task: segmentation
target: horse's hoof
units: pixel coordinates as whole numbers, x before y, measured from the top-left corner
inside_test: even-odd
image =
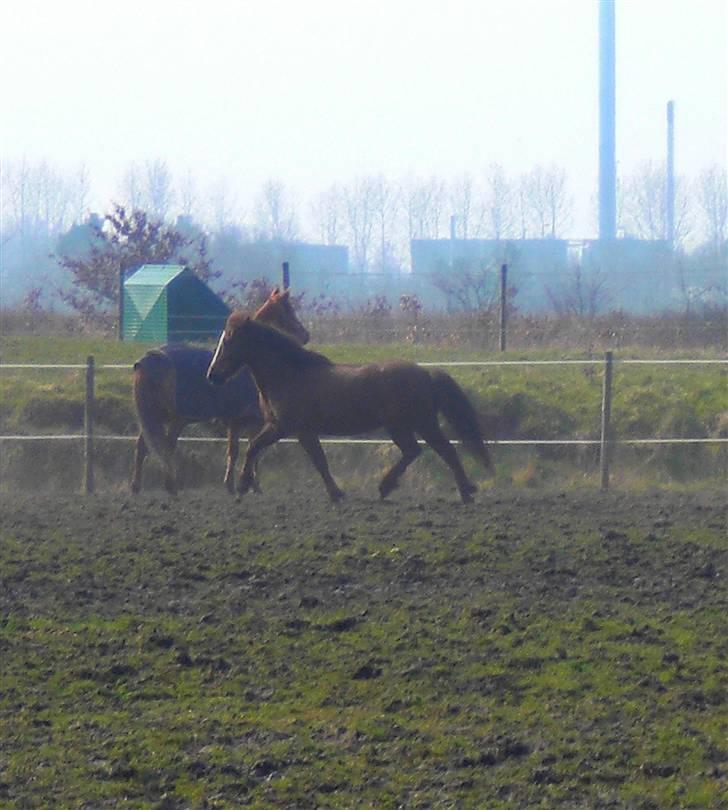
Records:
[[[460,490],[461,499],[463,503],[472,503],[474,494],[478,492],[478,488],[474,483],[469,483],[463,486]]]
[[[337,503],[342,501],[346,497],[344,492],[340,490],[333,491],[335,492],[330,492],[330,498],[333,503]]]
[[[474,482],[466,481],[460,489],[462,495],[472,496],[478,492],[478,487]]]
[[[140,493],[141,489],[141,487],[139,483],[133,482],[130,485],[130,490],[132,494],[136,495]]]

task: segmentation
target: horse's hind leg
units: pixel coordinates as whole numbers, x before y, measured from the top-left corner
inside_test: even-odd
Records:
[[[244,494],[253,486],[253,482],[258,455],[266,448],[279,440],[284,435],[279,426],[273,423],[266,423],[258,434],[251,440],[246,453],[244,465],[238,483],[238,491],[240,495]]]
[[[142,468],[144,460],[148,454],[148,448],[141,432],[136,441],[134,457],[134,467],[133,476],[130,485],[131,491],[135,494],[139,493],[141,489],[142,473]]]
[[[393,441],[402,452],[402,456],[385,474],[379,486],[380,498],[385,498],[398,484],[400,478],[407,468],[422,452],[413,430],[390,429],[389,433]]]
[[[176,495],[178,490],[176,456],[175,452],[178,439],[185,425],[184,421],[175,421],[170,426],[164,444],[164,454],[162,459],[165,469],[165,487],[170,494]]]
[[[230,493],[234,493],[235,489],[234,480],[235,467],[239,452],[239,440],[241,432],[245,434],[249,445],[252,440],[261,430],[263,423],[259,418],[254,422],[247,420],[236,422],[228,428],[228,466],[226,471],[225,482]],[[254,492],[261,493],[258,472],[258,458],[253,465],[253,477],[250,485]],[[234,435],[230,433],[234,430]]]
[[[324,481],[328,494],[332,501],[336,501],[340,500],[344,497],[344,493],[336,484],[330,473],[327,460],[317,435],[311,434],[299,434],[297,437],[300,444],[309,457]]]
[[[227,441],[226,470],[224,482],[228,491],[233,494],[235,489],[234,478],[235,468],[239,452],[239,429],[238,425],[230,424],[227,429]]]
[[[449,466],[455,477],[459,492],[463,503],[471,502],[473,494],[477,491],[477,487],[467,476],[457,453],[454,447],[442,432],[440,426],[436,423],[418,431],[427,443],[445,462]]]

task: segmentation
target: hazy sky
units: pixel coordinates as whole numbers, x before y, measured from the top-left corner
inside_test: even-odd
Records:
[[[355,3],[344,0],[128,0],[122,4],[71,0],[4,0],[0,12],[0,102],[2,109],[0,156],[4,159],[46,160],[64,170],[85,164],[93,180],[95,207],[103,209],[116,194],[123,171],[132,161],[163,159],[177,176],[191,170],[203,185],[225,176],[243,201],[265,178],[278,177],[305,197],[335,182],[379,171],[394,178],[408,172],[453,176],[464,171],[479,172],[495,161],[514,173],[552,162],[565,166],[578,208],[573,236],[589,235],[597,174],[598,98],[598,0],[369,0]],[[665,102],[676,100],[676,159],[678,172],[694,176],[708,163],[728,160],[727,133],[728,79],[728,0],[617,0],[618,161],[624,175],[645,159],[665,159]]]

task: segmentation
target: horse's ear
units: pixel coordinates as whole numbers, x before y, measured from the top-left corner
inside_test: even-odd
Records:
[[[273,288],[270,295],[270,298],[274,299],[280,296],[280,289],[277,285],[273,287]]]

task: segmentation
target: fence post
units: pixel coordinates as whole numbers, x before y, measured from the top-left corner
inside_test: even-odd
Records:
[[[282,271],[283,289],[285,290],[290,287],[290,275],[289,262],[282,262]]]
[[[87,357],[86,376],[86,385],[84,415],[84,494],[90,494],[94,493],[94,467],[93,444],[93,421],[94,399],[94,383],[95,373],[94,356]]]
[[[500,271],[500,339],[499,343],[501,352],[506,351],[507,337],[507,264],[502,264]]]
[[[601,420],[600,461],[601,489],[606,490],[609,486],[609,466],[611,447],[611,429],[610,425],[611,413],[612,385],[613,357],[612,351],[606,351],[605,356]]]

